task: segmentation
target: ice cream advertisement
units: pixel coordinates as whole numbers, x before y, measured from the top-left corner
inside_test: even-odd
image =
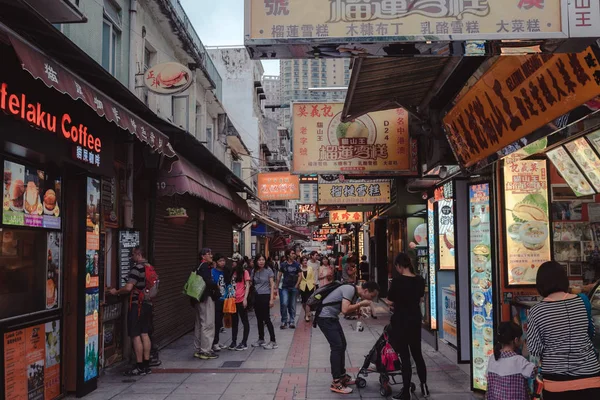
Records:
[[[504,165],[505,218],[508,285],[535,285],[537,270],[541,264],[551,259],[548,198],[547,162],[543,160],[525,160]]]
[[[490,184],[482,184],[470,185],[469,190],[470,245],[471,307],[471,313],[472,319],[471,324],[472,336],[473,388],[480,390],[487,390],[486,368],[488,358],[493,352],[493,305],[492,282],[492,249],[490,217]]]
[[[440,270],[451,270],[455,269],[455,245],[454,222],[454,205],[453,200],[446,200],[438,200],[438,207],[439,257],[439,266]]]
[[[60,179],[49,176],[43,171],[5,160],[3,179],[3,214],[2,223],[8,225],[49,228],[53,229],[60,229],[60,209],[59,204],[61,185]]]

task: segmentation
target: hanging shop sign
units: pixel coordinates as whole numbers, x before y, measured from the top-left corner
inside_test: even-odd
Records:
[[[296,204],[296,213],[307,214],[312,213],[313,215],[316,211],[316,204]]]
[[[98,376],[99,334],[99,307],[100,303],[99,290],[100,252],[100,214],[101,184],[100,180],[88,177],[87,182],[86,233],[85,293],[85,310],[84,351],[80,353],[84,356],[83,364],[84,368],[83,379],[86,382]]]
[[[339,184],[331,183],[324,184],[320,183],[318,186],[318,203],[321,205],[345,205],[368,204],[387,204],[391,202],[391,181],[378,181],[354,180]]]
[[[537,273],[540,264],[551,260],[550,238],[549,234],[550,230],[548,207],[548,195],[547,160],[523,160],[517,162],[506,164],[503,169],[504,174],[505,220],[506,231],[505,235],[508,285],[535,285]]]
[[[118,254],[119,276],[118,283],[120,288],[125,287],[132,265],[132,250],[136,247],[140,245],[140,232],[132,230],[120,230],[118,238]]]
[[[552,162],[560,174],[571,188],[576,196],[579,197],[591,195],[595,193],[595,191],[588,181],[564,148],[561,146],[551,151],[547,152],[548,157]]]
[[[343,103],[296,103],[292,105],[293,117],[293,145],[294,149],[293,173],[304,173],[317,172],[321,174],[357,173],[364,174],[385,172],[396,175],[416,173],[416,141],[410,141],[408,127],[408,113],[403,109],[390,110],[366,114],[351,122],[341,123]]]
[[[304,174],[302,175],[300,175],[300,182],[301,184],[305,184],[318,183],[318,180],[319,178],[317,174],[306,175]]]
[[[308,214],[304,213],[295,213],[294,218],[294,225],[297,226],[307,226],[308,224]]]
[[[596,192],[600,192],[600,158],[596,152],[592,148],[586,139],[582,137],[567,143],[564,146],[594,188]]]
[[[4,333],[4,399],[31,399],[52,400],[58,398],[61,393],[61,328],[59,320]]]
[[[328,235],[333,234],[331,235],[340,234],[348,234],[347,229],[342,227],[337,227],[339,228],[322,228],[315,231],[315,233],[322,235]]]
[[[451,270],[455,269],[456,264],[455,253],[454,217],[454,200],[441,200],[437,202],[438,206],[438,219],[439,263],[439,270]]]
[[[274,172],[270,173],[262,173],[258,174],[258,198],[263,201],[288,200],[295,200],[300,199],[300,186],[299,177],[296,175],[292,175],[288,172]]]
[[[430,330],[437,330],[437,297],[436,274],[436,256],[435,223],[434,200],[429,198],[427,205],[428,244],[429,264],[429,286],[430,308],[429,310],[430,314]]]
[[[193,76],[190,70],[184,65],[174,62],[166,62],[151,67],[144,73],[144,85],[151,91],[160,95],[172,95],[183,92],[189,88],[193,82]]]
[[[363,212],[349,212],[346,210],[330,210],[329,213],[329,220],[330,224],[336,224],[357,223],[363,223]]]
[[[7,225],[61,229],[61,211],[59,203],[61,194],[61,177],[49,175],[44,171],[29,167],[14,162],[4,161],[3,209],[2,220],[3,224]]]
[[[486,362],[493,353],[494,339],[493,311],[492,256],[492,248],[490,215],[490,187],[488,183],[469,185],[470,207],[469,211],[470,223],[469,234],[470,250],[471,306],[472,357],[473,367],[472,384],[474,389],[487,391]]]
[[[563,22],[561,11],[562,0],[517,0],[506,2],[450,0],[433,1],[377,0],[332,0],[325,2],[318,0],[247,0],[246,43],[269,43],[277,41],[290,44],[302,43],[308,40],[330,42],[340,41],[353,43],[390,41],[390,36],[396,41],[414,41],[483,40],[561,38],[567,37],[569,25]],[[573,13],[571,25],[582,24],[577,14]],[[598,18],[590,13],[588,23],[598,25]]]
[[[600,94],[600,63],[591,47],[579,54],[537,55],[501,57],[457,103],[444,118],[444,124],[450,144],[459,162],[464,166],[469,167],[501,150],[551,121]]]

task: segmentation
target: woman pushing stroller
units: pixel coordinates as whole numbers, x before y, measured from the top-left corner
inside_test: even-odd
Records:
[[[401,392],[393,397],[394,399],[411,400],[411,384],[412,370],[410,358],[412,354],[420,381],[421,392],[423,396],[430,396],[426,381],[427,375],[425,362],[421,350],[421,329],[422,317],[420,307],[420,303],[423,299],[425,292],[425,280],[420,276],[416,275],[410,258],[404,253],[400,253],[396,256],[394,264],[399,276],[393,278],[387,299],[383,299],[393,310],[391,321],[392,330],[391,341],[392,346],[400,356],[402,366],[403,388]]]

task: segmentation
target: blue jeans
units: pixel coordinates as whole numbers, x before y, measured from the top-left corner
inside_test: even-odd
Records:
[[[281,320],[282,325],[288,323],[295,324],[296,308],[296,300],[298,289],[294,288],[282,288],[280,291]]]

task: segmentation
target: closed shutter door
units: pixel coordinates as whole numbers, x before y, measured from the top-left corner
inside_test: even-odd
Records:
[[[156,205],[155,236],[154,251],[154,262],[160,281],[160,291],[154,303],[154,331],[152,340],[156,342],[159,347],[163,347],[191,331],[194,327],[195,317],[188,297],[182,294],[182,289],[189,276],[190,272],[198,265],[198,245],[200,205],[200,200],[187,196],[178,196],[177,200],[171,197],[158,197]],[[164,218],[167,214],[166,207],[185,207],[189,218],[184,225],[169,225]]]
[[[222,210],[206,209],[204,213],[204,246],[210,248],[213,254],[220,253],[228,257],[233,253],[233,219],[232,215]]]

